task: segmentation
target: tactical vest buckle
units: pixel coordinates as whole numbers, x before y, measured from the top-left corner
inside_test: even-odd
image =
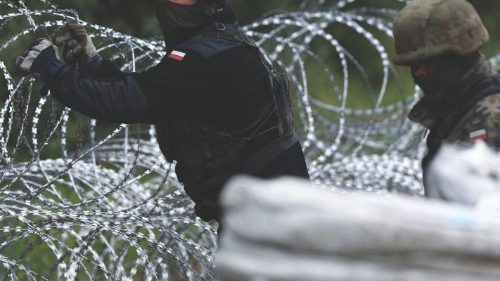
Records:
[[[225,31],[226,29],[226,27],[223,23],[217,22],[215,24],[217,30],[221,31]]]

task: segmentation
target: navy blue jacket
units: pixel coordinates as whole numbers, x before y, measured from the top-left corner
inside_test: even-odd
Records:
[[[54,97],[63,104],[92,118],[122,123],[141,123],[156,124],[172,118],[179,119],[185,118],[201,120],[215,129],[223,131],[233,131],[246,127],[254,121],[272,97],[269,92],[269,75],[258,53],[250,47],[243,45],[227,49],[210,56],[182,45],[168,52],[166,57],[157,65],[142,73],[122,73],[110,62],[96,57],[95,62],[96,70],[89,74],[80,73],[70,66],[66,66],[59,72],[51,89]],[[298,142],[271,162],[267,163],[252,175],[264,178],[270,178],[282,175],[291,175],[308,178],[308,173],[300,144]],[[270,140],[263,140],[248,147],[249,156]],[[196,201],[201,201],[194,193],[189,195]]]

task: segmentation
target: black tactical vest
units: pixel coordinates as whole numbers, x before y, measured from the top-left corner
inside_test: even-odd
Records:
[[[205,58],[209,58],[230,49],[245,46],[250,48],[258,54],[269,75],[269,102],[261,111],[257,120],[247,126],[236,131],[221,131],[214,128],[213,124],[206,123],[201,120],[174,117],[156,126],[160,148],[169,162],[176,161],[176,173],[179,179],[183,184],[188,195],[195,201],[197,215],[206,220],[218,219],[218,197],[225,182],[231,177],[237,174],[251,174],[256,172],[293,145],[298,141],[293,128],[291,105],[286,74],[280,73],[274,70],[261,53],[257,46],[247,38],[237,24],[227,24],[217,23],[204,31],[200,36],[183,43],[177,47],[197,52]]]

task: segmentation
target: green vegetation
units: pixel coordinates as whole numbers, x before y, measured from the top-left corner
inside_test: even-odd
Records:
[[[83,20],[115,29],[134,36],[148,38],[161,36],[154,15],[154,1],[122,0],[109,0],[105,1],[93,0],[54,0],[53,2],[63,8],[75,9]],[[366,81],[353,63],[349,63],[350,74],[348,107],[354,109],[369,109],[374,106],[381,86],[382,69],[379,53],[367,43],[366,39],[359,35],[352,34],[352,30],[341,25],[333,25],[327,30],[342,42],[343,47],[360,61],[370,78]],[[343,84],[338,54],[332,52],[332,48],[319,38],[312,42],[310,51],[318,55],[321,60],[309,57],[306,61],[309,94],[316,99],[339,107]],[[7,256],[18,257],[35,272],[43,272],[55,263],[56,257],[45,254],[51,252],[44,243],[40,243],[39,237],[28,233],[19,233],[20,241],[12,241],[11,252]],[[296,0],[285,1],[279,0],[255,0],[249,1],[236,0],[230,1],[242,23],[249,23],[267,13],[280,10],[295,11],[302,1]],[[500,1],[489,1],[473,0],[472,3],[476,6],[492,36],[492,42],[483,49],[487,57],[500,53],[500,23],[497,14],[500,9]],[[81,145],[89,142],[88,119],[73,113],[70,118],[69,135],[73,137],[68,140],[66,151],[79,151]],[[412,93],[413,85],[406,69],[397,68],[398,73],[402,76],[401,85],[392,80],[388,85],[387,95],[381,105],[386,105],[401,100],[401,92],[405,97]],[[14,69],[12,59],[22,53],[29,41],[27,37],[8,49],[0,60],[8,59],[8,69]],[[41,152],[41,159],[61,157],[61,149],[58,142],[52,142]],[[75,203],[79,201],[77,194],[66,186],[54,184],[54,188],[70,202]],[[125,267],[132,268],[140,253],[131,248],[124,250]],[[110,133],[114,125],[99,123],[100,130],[96,132],[98,140]],[[368,30],[381,40],[384,46],[391,46],[391,39],[374,30]],[[0,79],[0,105],[6,100],[6,84]],[[55,101],[49,100],[47,106],[55,112],[60,112],[61,108]],[[60,238],[69,247],[82,242],[72,238]],[[359,2],[381,5],[393,1],[387,0],[367,0]],[[0,42],[7,40],[14,30],[3,30],[4,34],[0,34]],[[45,132],[44,126],[52,129],[51,125],[40,126],[38,141],[43,142]],[[328,67],[335,75],[335,81],[331,82],[323,70]],[[324,117],[337,118],[331,111],[317,109]],[[44,113],[39,124],[45,124],[50,118],[50,111]],[[10,226],[15,221],[0,221],[0,226]],[[104,246],[97,243],[93,245],[95,251],[100,252]],[[26,153],[25,158],[21,157],[15,158],[19,161],[28,161],[30,153]],[[147,234],[146,230],[138,228],[136,232]],[[48,194],[47,199],[59,200],[54,196]],[[389,58],[394,51],[389,47]],[[366,48],[358,47],[361,41]],[[31,137],[32,132],[27,132],[26,136]],[[20,106],[27,101],[19,101]],[[99,163],[103,166],[112,164]],[[334,88],[339,89],[332,94]],[[18,276],[21,280],[26,276]],[[38,219],[32,219],[35,224]],[[58,232],[52,236],[59,236]],[[37,100],[38,96],[31,97]]]

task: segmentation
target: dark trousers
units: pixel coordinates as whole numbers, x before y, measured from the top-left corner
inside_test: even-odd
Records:
[[[309,175],[306,164],[304,155],[301,146],[299,142],[298,142],[279,156],[269,163],[263,168],[251,175],[258,178],[266,179],[270,179],[282,176],[292,176],[309,179]]]

